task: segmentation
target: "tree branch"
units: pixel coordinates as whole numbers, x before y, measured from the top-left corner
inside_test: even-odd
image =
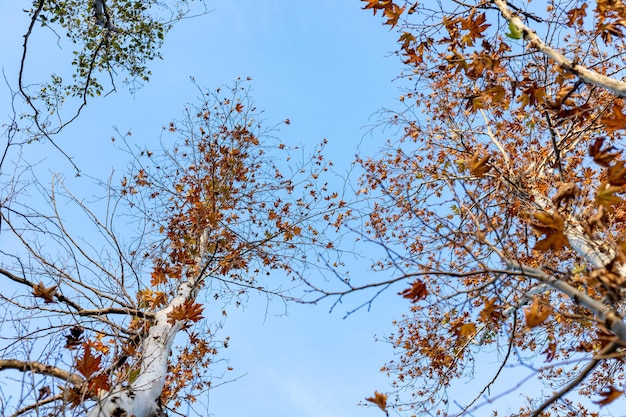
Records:
[[[538,51],[551,59],[563,68],[575,75],[588,84],[594,85],[609,90],[619,97],[626,97],[626,83],[590,70],[584,66],[575,63],[556,50],[545,44],[541,38],[531,29],[523,23],[521,19],[514,14],[508,7],[506,0],[493,0],[499,9],[503,17],[513,25],[533,47],[537,48]]]
[[[608,344],[601,352],[588,363],[576,377],[545,401],[538,408],[534,410],[530,417],[540,417],[540,416],[544,410],[556,401],[561,398],[577,386],[597,367],[606,356],[616,349],[619,345],[613,342]]]
[[[34,372],[34,373],[46,375],[61,379],[70,383],[78,387],[84,384],[85,380],[77,374],[71,373],[60,368],[34,361],[24,361],[16,359],[0,359],[0,370],[13,369],[25,372]]]
[[[578,290],[564,281],[558,279],[550,275],[539,269],[526,266],[516,261],[512,261],[508,259],[502,259],[510,269],[519,271],[526,276],[537,279],[542,282],[570,297],[577,304],[587,308],[603,322],[607,328],[617,336],[622,343],[626,344],[626,325],[617,313],[603,304],[599,301]]]

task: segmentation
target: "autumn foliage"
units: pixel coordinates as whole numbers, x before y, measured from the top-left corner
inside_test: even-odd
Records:
[[[149,416],[196,401],[197,393],[212,388],[213,380],[229,370],[215,373],[214,360],[219,348],[228,346],[228,335],[217,336],[221,318],[245,302],[248,292],[291,301],[298,296],[282,290],[284,283],[300,278],[305,270],[318,271],[321,267],[314,254],[322,254],[334,246],[326,232],[344,204],[324,181],[331,165],[321,153],[323,144],[292,159],[293,146],[284,145],[271,135],[280,125],[265,128],[244,81],[238,80],[233,86],[212,90],[200,89],[202,101],[188,106],[183,118],[164,127],[162,149],[136,149],[129,134],[115,139],[130,154],[132,163],[118,185],[106,188],[110,205],[117,207],[103,220],[57,183],[51,194],[51,214],[31,213],[41,223],[36,227],[20,225],[14,218],[2,217],[2,222],[19,231],[22,248],[33,260],[33,266],[21,276],[10,271],[8,264],[0,269],[1,274],[28,291],[17,299],[14,307],[34,312],[16,337],[30,340],[51,327],[59,343],[32,343],[46,355],[57,359],[48,364],[25,360],[3,348],[6,359],[0,359],[0,368],[34,372],[39,390],[24,397],[18,416],[41,411],[57,415],[122,415]],[[104,241],[105,249],[83,246],[73,228],[64,223],[60,200],[76,209]],[[55,233],[57,245],[46,251],[35,243],[42,229]],[[129,245],[121,242],[135,230],[138,236]],[[54,257],[54,251],[68,251],[62,260]],[[123,234],[117,234],[117,224],[122,225]],[[43,280],[33,281],[33,274]]]
[[[402,111],[382,113],[381,123],[396,127],[400,133],[388,141],[380,157],[362,157],[363,174],[361,194],[372,203],[362,234],[386,249],[386,256],[375,265],[405,280],[400,295],[410,300],[410,312],[396,323],[398,329],[391,339],[400,355],[383,369],[394,377],[395,406],[418,415],[460,415],[579,416],[599,415],[599,406],[616,405],[624,393],[624,315],[626,188],[622,134],[626,128],[624,68],[626,5],[621,1],[574,2],[566,1],[401,2],[381,0],[363,0],[363,8],[383,17],[383,23],[399,33],[397,55],[405,65],[402,77],[407,87],[400,98]],[[455,398],[457,382],[471,380],[479,373],[484,382],[462,400]],[[528,371],[546,389],[525,390],[510,368]],[[513,390],[524,394],[505,410],[490,402]]]

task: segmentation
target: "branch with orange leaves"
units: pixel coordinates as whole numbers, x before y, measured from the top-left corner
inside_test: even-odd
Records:
[[[578,290],[566,282],[546,273],[540,269],[527,266],[515,261],[507,259],[502,259],[510,270],[509,273],[517,271],[524,276],[535,279],[568,296],[573,300],[575,304],[585,307],[589,310],[612,332],[616,335],[620,342],[626,344],[626,324],[620,316],[612,309],[601,302]]]
[[[538,36],[536,32],[523,23],[523,22],[509,7],[506,0],[493,0],[504,18],[522,34],[524,39],[528,41],[530,46],[534,47],[541,53],[551,59],[563,68],[573,74],[586,83],[609,90],[619,97],[626,97],[626,82],[625,82],[600,74],[572,61],[556,50],[549,46]]]

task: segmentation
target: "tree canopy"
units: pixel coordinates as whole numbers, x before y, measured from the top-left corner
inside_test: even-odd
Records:
[[[581,1],[519,2],[502,0],[482,1],[403,2],[366,0],[363,8],[372,11],[399,34],[397,54],[405,65],[402,76],[409,86],[400,98],[404,109],[383,114],[387,122],[399,131],[379,157],[363,156],[362,192],[373,202],[362,234],[387,249],[387,256],[376,265],[411,283],[401,294],[413,303],[409,313],[396,323],[397,330],[391,339],[400,355],[384,368],[394,379],[396,405],[420,415],[470,415],[489,411],[491,389],[516,391],[525,397],[518,410],[501,410],[496,415],[537,416],[599,416],[599,408],[621,398],[624,388],[623,358],[626,329],[623,321],[625,269],[623,131],[626,127],[623,108],[626,5],[619,1]],[[466,405],[454,401],[454,384],[486,374],[490,375]],[[521,377],[510,385],[510,368],[528,371],[545,389],[526,389]],[[390,400],[377,395],[369,400],[385,409]]]

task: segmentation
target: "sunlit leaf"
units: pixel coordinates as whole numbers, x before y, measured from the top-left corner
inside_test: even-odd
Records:
[[[365,400],[373,403],[377,405],[382,411],[387,412],[387,401],[388,395],[375,391],[374,396],[375,397],[369,397]]]
[[[603,398],[599,400],[593,402],[601,406],[607,405],[614,401],[618,398],[623,395],[624,391],[616,389],[614,386],[609,386],[602,389],[599,393]]]
[[[48,304],[55,302],[54,298],[56,294],[56,290],[57,286],[55,285],[50,287],[46,287],[41,281],[33,286],[33,292],[32,292],[35,297],[44,299],[44,303]]]
[[[538,326],[544,322],[552,313],[552,308],[548,305],[540,301],[539,298],[535,298],[532,303],[530,307],[524,309],[526,324],[527,328],[532,328]]]
[[[417,280],[412,283],[410,287],[399,293],[401,295],[405,298],[410,299],[414,303],[419,301],[425,298],[428,294],[427,288],[423,282],[419,280]]]

